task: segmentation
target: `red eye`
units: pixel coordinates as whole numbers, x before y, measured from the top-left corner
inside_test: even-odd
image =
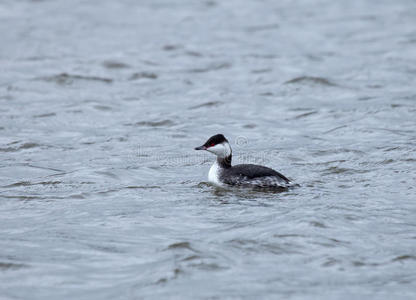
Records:
[[[215,146],[215,144],[213,143],[211,143],[210,146],[211,147]]]

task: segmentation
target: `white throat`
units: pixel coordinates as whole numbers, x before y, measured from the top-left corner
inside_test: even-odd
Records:
[[[208,181],[216,185],[221,185],[221,183],[219,179],[220,167],[217,161],[215,161],[213,165],[211,167],[208,174]]]

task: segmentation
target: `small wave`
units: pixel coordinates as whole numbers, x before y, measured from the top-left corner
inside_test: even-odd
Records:
[[[186,51],[185,54],[186,54],[193,57],[201,57],[204,56],[200,53],[196,51]]]
[[[153,185],[155,186],[149,186],[151,185],[147,186],[146,185],[142,186],[127,186],[124,188],[129,189],[161,189],[161,187],[159,186]]]
[[[267,24],[263,25],[253,26],[248,27],[245,29],[246,31],[251,33],[255,32],[271,30],[274,30],[279,28],[279,25],[277,24]]]
[[[244,251],[248,253],[256,252],[256,253],[260,252],[264,252],[268,253],[277,254],[294,253],[296,249],[293,249],[292,245],[288,243],[282,244],[270,242],[258,241],[250,239],[234,239],[229,241],[228,240],[228,244],[233,247]]]
[[[62,183],[61,181],[52,181],[36,182],[24,181],[20,181],[22,182],[18,182],[8,185],[2,187],[4,188],[8,188],[26,186],[30,186],[41,185],[45,186],[50,185],[56,185]]]
[[[143,121],[137,122],[132,125],[136,126],[151,127],[166,127],[173,126],[175,123],[173,121],[169,120],[162,120],[160,121]]]
[[[210,271],[223,270],[228,268],[215,263],[211,263],[200,261],[202,262],[196,263],[192,263],[188,265],[188,267],[206,271]]]
[[[274,93],[272,92],[263,92],[258,94],[260,95],[258,96],[274,96]]]
[[[189,255],[191,256],[187,256],[180,261],[191,261],[195,260],[202,259],[202,257],[198,255]]]
[[[379,263],[368,263],[361,261],[354,261],[353,260],[352,265],[356,267],[372,266],[374,267],[382,265]]]
[[[270,68],[266,68],[262,69],[259,69],[251,70],[251,73],[256,74],[263,73],[267,73],[272,71],[274,69]]]
[[[10,196],[4,195],[1,197],[8,199],[15,199],[24,201],[37,200],[45,200],[48,198],[37,196]]]
[[[336,166],[332,166],[324,170],[323,174],[326,175],[333,174],[350,173],[360,173],[364,170],[356,170],[348,168],[344,168]]]
[[[52,113],[54,112],[50,113],[46,113],[32,116],[34,117],[32,118],[44,118],[49,117],[56,116],[56,113]]]
[[[190,107],[188,108],[191,109],[196,109],[206,107],[216,107],[223,104],[223,102],[219,101],[210,101],[205,103],[204,103]]]
[[[303,238],[307,237],[306,235],[298,234],[274,234],[273,237],[280,238]]]
[[[323,134],[327,134],[338,130],[339,129],[345,128],[349,126],[345,125],[342,125],[337,127],[336,127],[324,132],[323,133]]]
[[[310,225],[314,227],[323,228],[327,228],[327,227],[324,223],[316,221],[312,221],[308,223],[310,224]]]
[[[125,251],[121,249],[116,246],[112,245],[99,245],[88,243],[87,246],[88,246],[92,249],[102,252],[109,253],[114,253],[118,254],[125,253]]]
[[[222,63],[215,63],[211,64],[206,67],[189,69],[188,72],[193,73],[201,73],[213,71],[232,68],[230,67],[233,66],[229,63],[226,62]]]
[[[134,73],[130,76],[129,80],[136,80],[144,78],[147,79],[157,79],[158,77],[158,75],[154,73],[150,72],[142,71],[144,72],[138,72]]]
[[[25,143],[17,147],[12,147],[0,148],[0,152],[16,152],[20,150],[29,149],[37,147],[40,147],[40,144],[28,142],[29,143]]]
[[[334,149],[322,150],[314,151],[313,154],[317,156],[323,156],[336,154],[343,153],[353,153],[361,155],[365,154],[364,152],[356,149],[338,148],[339,149]]]
[[[164,284],[171,280],[175,279],[180,275],[185,273],[181,268],[177,267],[173,269],[172,274],[172,275],[167,277],[163,277],[158,280],[155,282],[153,283],[156,285]]]
[[[312,112],[308,112],[301,114],[300,114],[294,117],[294,119],[299,119],[307,117],[311,115],[317,114],[319,112],[315,111],[310,111]]]
[[[165,249],[169,250],[176,249],[185,249],[193,251],[195,251],[191,246],[189,242],[179,242],[171,244]]]
[[[300,76],[285,82],[285,84],[294,84],[299,83],[314,84],[326,86],[335,86],[337,85],[333,83],[327,79],[326,78],[309,76]]]
[[[0,262],[0,270],[15,270],[23,268],[25,268],[29,267],[28,265],[24,264],[19,264],[7,262]]]
[[[113,82],[113,79],[109,78],[94,76],[81,75],[64,73],[60,73],[60,74],[49,76],[39,78],[37,79],[43,80],[49,82],[54,82],[61,85],[69,85],[73,83],[75,81],[81,80],[88,81],[95,81],[99,82],[108,83],[108,84]]]
[[[93,106],[94,108],[94,109],[102,111],[111,111],[112,109],[112,107],[103,105],[97,105]]]
[[[107,171],[95,171],[96,174],[103,175],[113,179],[118,179],[118,176],[115,174],[111,172]]]
[[[329,267],[340,264],[341,262],[340,260],[332,258],[327,258],[329,259],[325,259],[327,260],[320,265],[324,267]]]
[[[375,98],[376,97],[366,96],[362,96],[364,97],[360,97],[359,96],[358,101],[367,101]]]
[[[103,66],[108,69],[120,69],[129,68],[130,66],[124,63],[116,61],[110,60],[108,61],[103,62]]]
[[[243,125],[243,128],[252,129],[257,127],[257,125],[252,123],[247,124]]]
[[[163,49],[165,51],[170,51],[177,50],[183,47],[182,45],[177,45],[170,44],[163,46],[162,50]]]
[[[391,260],[394,262],[398,261],[411,260],[416,260],[416,256],[414,255],[400,255],[402,256],[398,256]]]

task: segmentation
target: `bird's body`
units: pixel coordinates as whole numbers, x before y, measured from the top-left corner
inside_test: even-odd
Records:
[[[224,185],[241,186],[267,188],[273,188],[284,189],[292,185],[290,180],[280,173],[270,168],[264,166],[251,164],[242,164],[231,166],[232,154],[231,148],[226,138],[221,133],[212,137],[202,146],[195,148],[197,150],[206,150],[217,155],[217,159],[211,167],[208,174],[208,180],[212,183],[218,185]]]

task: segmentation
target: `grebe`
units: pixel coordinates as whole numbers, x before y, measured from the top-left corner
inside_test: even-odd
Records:
[[[252,187],[285,189],[294,184],[290,180],[280,173],[270,168],[264,166],[251,164],[241,164],[233,166],[231,165],[232,155],[231,147],[227,139],[221,134],[218,134],[211,137],[201,146],[194,149],[197,150],[205,150],[216,155],[217,159],[210,169],[208,175],[208,181],[217,185],[232,185]]]

